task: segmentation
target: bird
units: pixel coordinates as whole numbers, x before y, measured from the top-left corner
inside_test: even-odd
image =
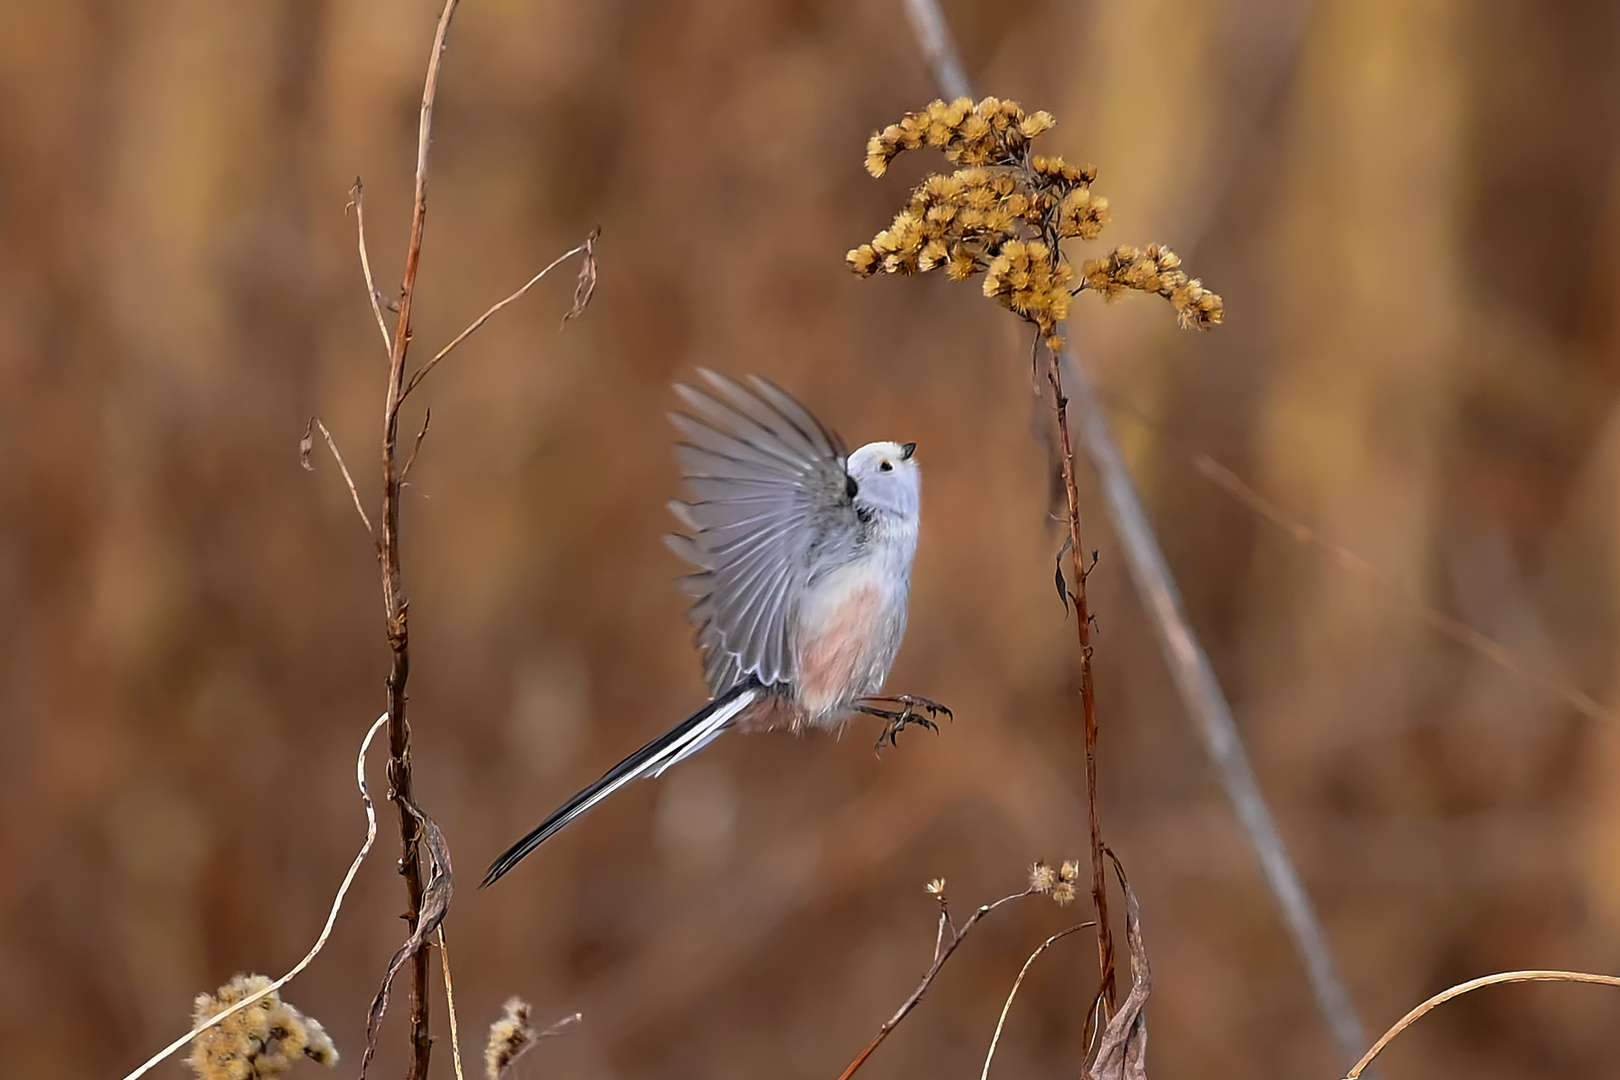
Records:
[[[700,367],[705,389],[677,383],[674,389],[688,410],[668,414],[682,438],[675,447],[690,500],[671,500],[669,508],[684,531],[665,536],[670,548],[696,570],[676,581],[694,601],[687,616],[693,625],[711,698],[703,707],[636,751],[572,797],[492,863],[482,885],[491,885],[550,837],[633,780],[656,776],[696,753],[726,730],[841,730],[859,713],[885,720],[876,749],[913,724],[938,732],[932,718],[952,715],[947,707],[918,695],[880,695],[906,629],[911,570],[918,539],[921,475],[913,442],[878,441],[848,452],[842,440],[780,386],[755,374],[743,381]]]

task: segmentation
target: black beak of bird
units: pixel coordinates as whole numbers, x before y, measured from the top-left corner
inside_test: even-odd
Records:
[[[917,444],[914,442],[908,442],[901,445],[902,454],[901,456],[902,460],[909,460],[914,454]]]

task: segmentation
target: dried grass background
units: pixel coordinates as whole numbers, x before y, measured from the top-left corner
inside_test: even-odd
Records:
[[[437,345],[600,222],[602,282],[587,316],[556,333],[571,285],[563,274],[488,325],[425,389],[435,420],[405,504],[417,797],[445,828],[464,884],[450,916],[463,1032],[480,1032],[512,993],[534,1002],[539,1022],[582,1010],[584,1025],[525,1059],[525,1076],[832,1077],[912,988],[932,948],[931,876],[965,906],[1018,889],[1028,860],[1079,855],[1083,842],[1073,644],[1051,583],[1060,538],[1024,335],[1004,313],[942,280],[858,281],[842,254],[885,224],[911,173],[872,182],[860,167],[867,134],[935,95],[898,3],[480,1],[457,18],[441,91],[417,324],[420,347]],[[1410,588],[1611,704],[1620,594],[1617,254],[1620,249],[1620,12],[1604,2],[1318,0],[1293,46],[1297,0],[961,1],[945,5],[977,87],[1057,114],[1053,151],[1099,165],[1119,237],[1182,242],[1208,221],[1196,268],[1229,305],[1218,334],[1181,334],[1159,303],[1079,304],[1071,335],[1095,356],[1103,384],[1182,440],[1116,414],[1133,468],[1369,1029],[1451,982],[1504,967],[1620,967],[1620,735],[1431,633],[1396,602],[1254,516],[1188,468],[1188,446],[1204,450]],[[390,289],[406,244],[417,99],[436,5],[427,0],[60,0],[7,5],[0,74],[0,818],[0,1075],[117,1076],[184,1027],[193,995],[242,970],[280,971],[306,949],[364,828],[349,772],[359,737],[381,707],[386,658],[374,562],[335,469],[299,470],[296,440],[319,410],[371,494],[384,369],[342,206],[355,173],[365,176],[373,257]],[[853,440],[917,439],[927,482],[910,633],[891,685],[949,702],[957,722],[874,761],[870,738],[739,737],[590,815],[488,893],[469,887],[485,862],[571,791],[702,700],[661,504],[676,492],[667,385],[700,364],[773,376]],[[1337,1076],[1339,1068],[1274,910],[1172,690],[1090,489],[1106,830],[1141,895],[1157,990],[1150,1006],[1157,1077]],[[1535,985],[1486,991],[1429,1017],[1380,1063],[1388,1076],[1595,1077],[1611,1073],[1620,1003],[1600,988]],[[1022,957],[1064,917],[1034,902],[985,924],[867,1069],[871,1076],[972,1075]],[[327,950],[295,996],[353,1054],[382,966],[402,936],[401,891],[386,853],[366,866]],[[998,1075],[1071,1075],[1094,975],[1090,947],[1068,941],[1032,971],[1000,1045]],[[404,1014],[389,1018],[376,1076],[400,1068]]]

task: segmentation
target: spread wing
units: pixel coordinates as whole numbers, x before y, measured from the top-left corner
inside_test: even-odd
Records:
[[[700,368],[713,394],[679,384],[674,388],[693,413],[672,413],[669,417],[686,438],[675,449],[692,502],[672,501],[669,509],[692,534],[666,537],[673,550],[700,570],[678,581],[696,600],[690,612],[704,656],[705,676],[712,694],[719,695],[750,675],[767,685],[788,680],[793,673],[789,619],[808,575],[813,548],[831,531],[855,529],[857,520],[848,486],[845,445],[787,393],[763,378],[750,376],[747,384]]]

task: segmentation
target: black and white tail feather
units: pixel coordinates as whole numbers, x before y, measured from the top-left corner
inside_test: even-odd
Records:
[[[656,777],[678,762],[699,751],[735,722],[740,713],[761,698],[765,691],[756,679],[743,682],[633,753],[611,769],[601,778],[572,797],[543,822],[494,861],[482,882],[483,888],[491,885],[547,839],[628,783],[641,778]]]

